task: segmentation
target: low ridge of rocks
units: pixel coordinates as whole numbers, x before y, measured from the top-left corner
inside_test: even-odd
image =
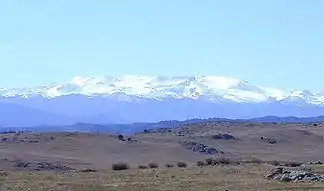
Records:
[[[199,152],[200,153],[209,155],[224,154],[224,151],[208,146],[204,144],[191,141],[185,141],[180,143],[184,146],[185,149],[195,152]]]

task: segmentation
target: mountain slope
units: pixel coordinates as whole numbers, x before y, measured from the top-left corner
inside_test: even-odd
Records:
[[[308,104],[320,105],[324,103],[324,94],[312,93],[308,91],[297,90],[291,92],[279,89],[263,87],[255,85],[243,80],[230,77],[214,76],[176,77],[165,77],[143,76],[126,75],[119,77],[95,77],[87,78],[77,77],[68,82],[32,88],[14,89],[0,89],[0,94],[4,97],[13,97],[26,98],[37,97],[54,98],[74,94],[83,95],[91,97],[101,96],[117,98],[128,101],[132,101],[143,98],[160,100],[173,98],[178,99],[188,98],[193,99],[206,100],[209,102],[215,102],[230,101],[242,103],[254,103],[279,101],[288,102],[302,102]]]
[[[121,77],[98,77],[84,78],[78,77],[68,82],[30,88],[14,89],[0,89],[0,102],[7,102],[22,106],[7,116],[14,121],[3,124],[31,124],[31,120],[37,124],[61,124],[66,122],[99,123],[97,124],[116,123],[153,122],[168,120],[185,120],[195,118],[215,118],[244,119],[268,116],[286,117],[290,116],[299,117],[311,117],[324,115],[324,94],[301,90],[289,91],[255,85],[243,80],[229,77],[211,76],[179,77],[158,77],[126,75]],[[27,121],[25,107],[37,109],[30,113],[36,114]],[[44,115],[45,110],[45,117],[38,117]]]
[[[31,126],[43,124],[68,124],[72,122],[72,120],[66,117],[40,110],[14,104],[8,103],[0,103],[0,126]]]

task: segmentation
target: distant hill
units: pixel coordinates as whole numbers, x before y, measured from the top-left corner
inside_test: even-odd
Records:
[[[269,116],[265,116],[267,117],[256,118],[252,118],[247,121],[260,122],[274,122],[291,123],[303,123],[320,122],[324,122],[324,116],[312,117],[306,117],[302,118],[296,117],[285,117]]]
[[[173,120],[167,121],[163,121],[156,123],[142,123],[120,124],[101,124],[83,123],[79,123],[68,125],[46,125],[30,126],[28,127],[24,126],[4,127],[0,130],[3,132],[12,131],[26,131],[49,132],[73,132],[98,133],[128,134],[132,134],[140,132],[144,132],[145,130],[149,130],[163,128],[173,128],[187,124],[201,123],[208,122],[229,122],[238,123],[242,122],[249,123],[247,122],[256,123],[268,123],[272,122],[281,123],[309,123],[324,122],[324,116],[315,117],[309,118],[285,117],[266,116],[261,118],[243,119],[236,119],[236,120],[221,118],[197,119],[193,119],[182,121]]]
[[[48,112],[41,110],[24,106],[19,105],[10,103],[0,103],[0,126],[35,126],[41,124],[47,124],[49,123],[55,125],[60,125],[65,124],[72,123],[72,119],[71,121],[70,118]]]

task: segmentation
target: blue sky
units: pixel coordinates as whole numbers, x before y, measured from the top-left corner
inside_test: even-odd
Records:
[[[283,88],[296,89],[324,90],[324,1],[318,0],[158,0],[54,0],[16,0],[14,1],[0,1],[0,87],[14,87],[31,86],[69,80],[75,76],[138,74],[149,75],[217,75],[238,77],[260,85]]]

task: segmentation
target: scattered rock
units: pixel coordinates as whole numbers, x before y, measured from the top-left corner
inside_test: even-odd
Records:
[[[179,132],[178,131],[177,136],[186,136],[182,133],[184,132]]]
[[[271,170],[266,174],[266,178],[280,181],[285,182],[324,182],[324,175],[314,174],[309,171],[301,170],[286,170],[281,167],[277,167],[277,168]]]
[[[17,162],[15,167],[26,170],[39,171],[53,171],[64,172],[68,171],[73,170],[71,167],[63,165],[55,164],[44,162],[37,163],[29,162]]]
[[[131,142],[137,142],[139,141],[130,137],[126,139],[128,140],[126,141]]]
[[[277,142],[277,140],[269,137],[261,137],[261,141],[262,140],[266,143],[272,144],[276,144]]]
[[[323,165],[323,162],[319,161],[311,161],[309,162],[303,164],[305,165]]]
[[[51,141],[55,139],[53,136],[49,136],[41,134],[28,134],[16,133],[14,134],[2,136],[1,135],[0,140],[1,142],[14,143],[35,143]]]
[[[283,174],[284,170],[282,167],[279,167],[272,169],[266,174],[266,178],[269,179],[274,179],[274,177],[279,176],[277,175]]]
[[[211,155],[220,154],[224,154],[224,152],[220,150],[213,148],[203,144],[190,141],[188,141],[180,143],[188,150],[190,150],[194,152],[199,152],[205,154]]]
[[[225,133],[226,134],[221,134],[213,135],[213,137],[211,138],[218,140],[236,140],[237,138],[232,135]]]
[[[126,141],[123,135],[118,135],[118,140],[125,141]]]
[[[30,163],[18,162],[17,161],[16,167],[21,168],[27,168],[29,164]]]
[[[159,128],[155,129],[146,129],[145,128],[144,133],[171,133],[172,131],[172,129],[170,128]]]

